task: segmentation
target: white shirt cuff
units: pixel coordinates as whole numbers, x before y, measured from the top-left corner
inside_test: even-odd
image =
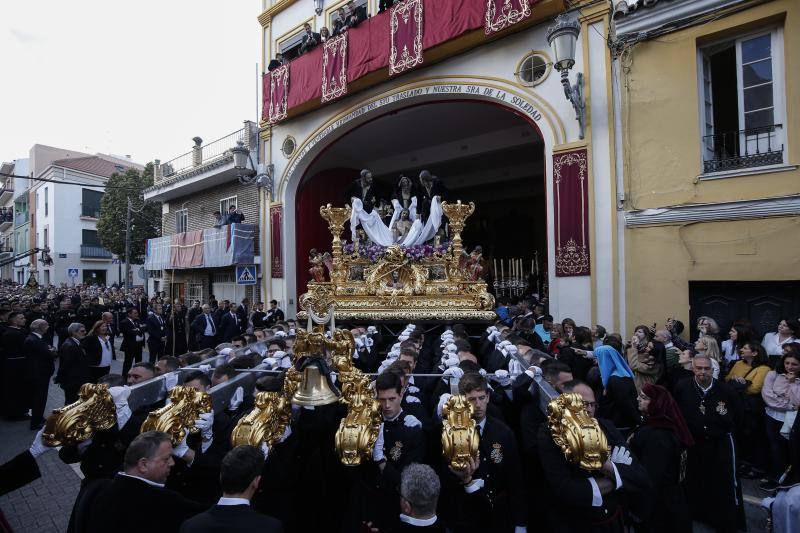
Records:
[[[615,490],[622,488],[623,483],[617,468],[615,464],[613,462],[611,463],[615,474]]]
[[[592,507],[600,507],[603,503],[603,499],[597,482],[594,478],[590,477],[588,480],[592,488],[592,504],[591,502]]]
[[[535,374],[532,370],[528,369],[523,372],[528,375],[531,379],[535,380]]]
[[[464,486],[465,493],[471,494],[483,488],[484,486],[484,480],[479,478],[473,480],[469,484]]]

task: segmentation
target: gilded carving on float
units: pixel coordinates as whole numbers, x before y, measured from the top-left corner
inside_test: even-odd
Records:
[[[342,463],[348,466],[356,466],[371,457],[380,430],[381,420],[380,409],[378,401],[374,399],[374,393],[370,386],[370,378],[354,368],[352,372],[341,373],[342,385],[342,402],[348,406],[347,415],[340,422],[339,428],[335,435],[335,447]]]
[[[211,397],[208,393],[199,391],[193,388],[185,386],[175,386],[169,394],[170,404],[151,412],[141,426],[141,432],[152,431],[162,431],[170,435],[173,446],[180,444],[188,433],[196,433],[200,431],[194,426],[194,421],[198,419],[201,413],[206,413],[212,411],[212,404]]]
[[[331,261],[329,265],[330,281],[309,281],[307,292],[300,296],[298,318],[306,320],[309,310],[318,315],[325,313],[331,306],[335,307],[336,318],[342,320],[470,320],[485,321],[494,319],[494,297],[488,292],[486,283],[480,279],[473,281],[465,270],[464,253],[461,236],[467,219],[474,213],[475,204],[441,202],[441,207],[448,220],[450,244],[445,251],[437,250],[427,257],[416,258],[397,245],[389,246],[377,260],[373,261],[358,254],[357,245],[352,253],[344,253],[341,234],[351,214],[351,207],[334,207],[329,204],[320,208],[320,214],[327,223],[332,235]]]
[[[43,434],[43,440],[46,445],[51,447],[76,444],[91,438],[95,431],[108,430],[117,423],[115,404],[106,384],[102,385],[87,383],[81,386],[79,393],[79,400],[62,408],[54,410],[47,420]]]
[[[607,438],[596,420],[588,415],[581,396],[575,393],[567,393],[559,396],[548,404],[548,423],[554,443],[561,448],[567,460],[585,470],[599,470],[609,457]]]
[[[477,462],[479,449],[479,437],[476,427],[476,421],[472,418],[473,408],[464,395],[455,395],[450,397],[443,407],[442,412],[442,420],[443,426],[441,439],[444,458],[453,469],[462,470],[468,468],[470,457]]]
[[[247,445],[258,446],[265,442],[270,448],[282,438],[290,421],[291,413],[291,405],[286,395],[276,392],[258,392],[255,396],[255,408],[238,422],[231,435],[232,446]],[[285,383],[291,382],[286,378]]]

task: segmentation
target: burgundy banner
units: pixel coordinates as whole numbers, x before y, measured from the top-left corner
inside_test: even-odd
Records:
[[[282,233],[282,228],[283,206],[280,204],[274,204],[270,206],[270,245],[271,267],[271,278],[283,278],[282,243],[281,237]]]
[[[347,93],[347,55],[348,31],[338,36],[325,42],[323,46],[322,69],[321,102],[327,102],[338,98]]]
[[[203,229],[189,232],[173,234],[171,240],[171,251],[170,263],[172,268],[182,268],[199,267],[203,265],[204,252],[203,233]]]
[[[404,0],[392,6],[390,18],[391,46],[389,65],[391,75],[398,74],[423,63],[423,0]]]
[[[491,35],[523,20],[531,15],[531,0],[486,0],[485,27],[485,35]]]
[[[588,191],[587,149],[582,149],[553,155],[553,172],[554,214],[556,243],[555,260],[556,276],[561,277],[590,275]]]
[[[288,97],[289,65],[287,64],[275,69],[269,73],[269,95],[268,122],[272,124],[276,123],[286,118],[288,109]]]

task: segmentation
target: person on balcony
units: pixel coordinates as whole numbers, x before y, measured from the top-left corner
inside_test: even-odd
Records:
[[[236,209],[236,206],[232,205],[229,208],[227,216],[227,224],[240,223],[244,222],[245,217],[240,211]]]
[[[320,43],[323,43],[331,39],[331,35],[329,29],[326,27],[322,27],[319,34],[320,36]]]
[[[268,71],[272,71],[282,66],[285,62],[282,53],[278,52],[273,60],[271,60],[268,66]]]
[[[347,30],[347,15],[343,6],[337,9],[337,18],[334,22],[333,29],[333,36],[335,37]]]
[[[213,215],[214,215],[215,219],[214,228],[220,228],[225,225],[227,224],[227,216],[222,214],[220,211],[215,211]]]
[[[304,32],[300,49],[300,53],[303,54],[311,50],[317,46],[320,42],[320,34],[312,31],[310,24],[306,23],[304,25]]]

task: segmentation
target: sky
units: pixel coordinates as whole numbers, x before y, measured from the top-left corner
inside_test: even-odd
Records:
[[[165,161],[191,150],[194,135],[208,143],[241,128],[244,120],[258,119],[261,28],[256,18],[261,10],[261,0],[142,0],[130,1],[88,0],[0,0],[0,162],[28,157],[29,148],[36,143],[92,153],[130,155],[134,161],[143,164],[157,158]]]

